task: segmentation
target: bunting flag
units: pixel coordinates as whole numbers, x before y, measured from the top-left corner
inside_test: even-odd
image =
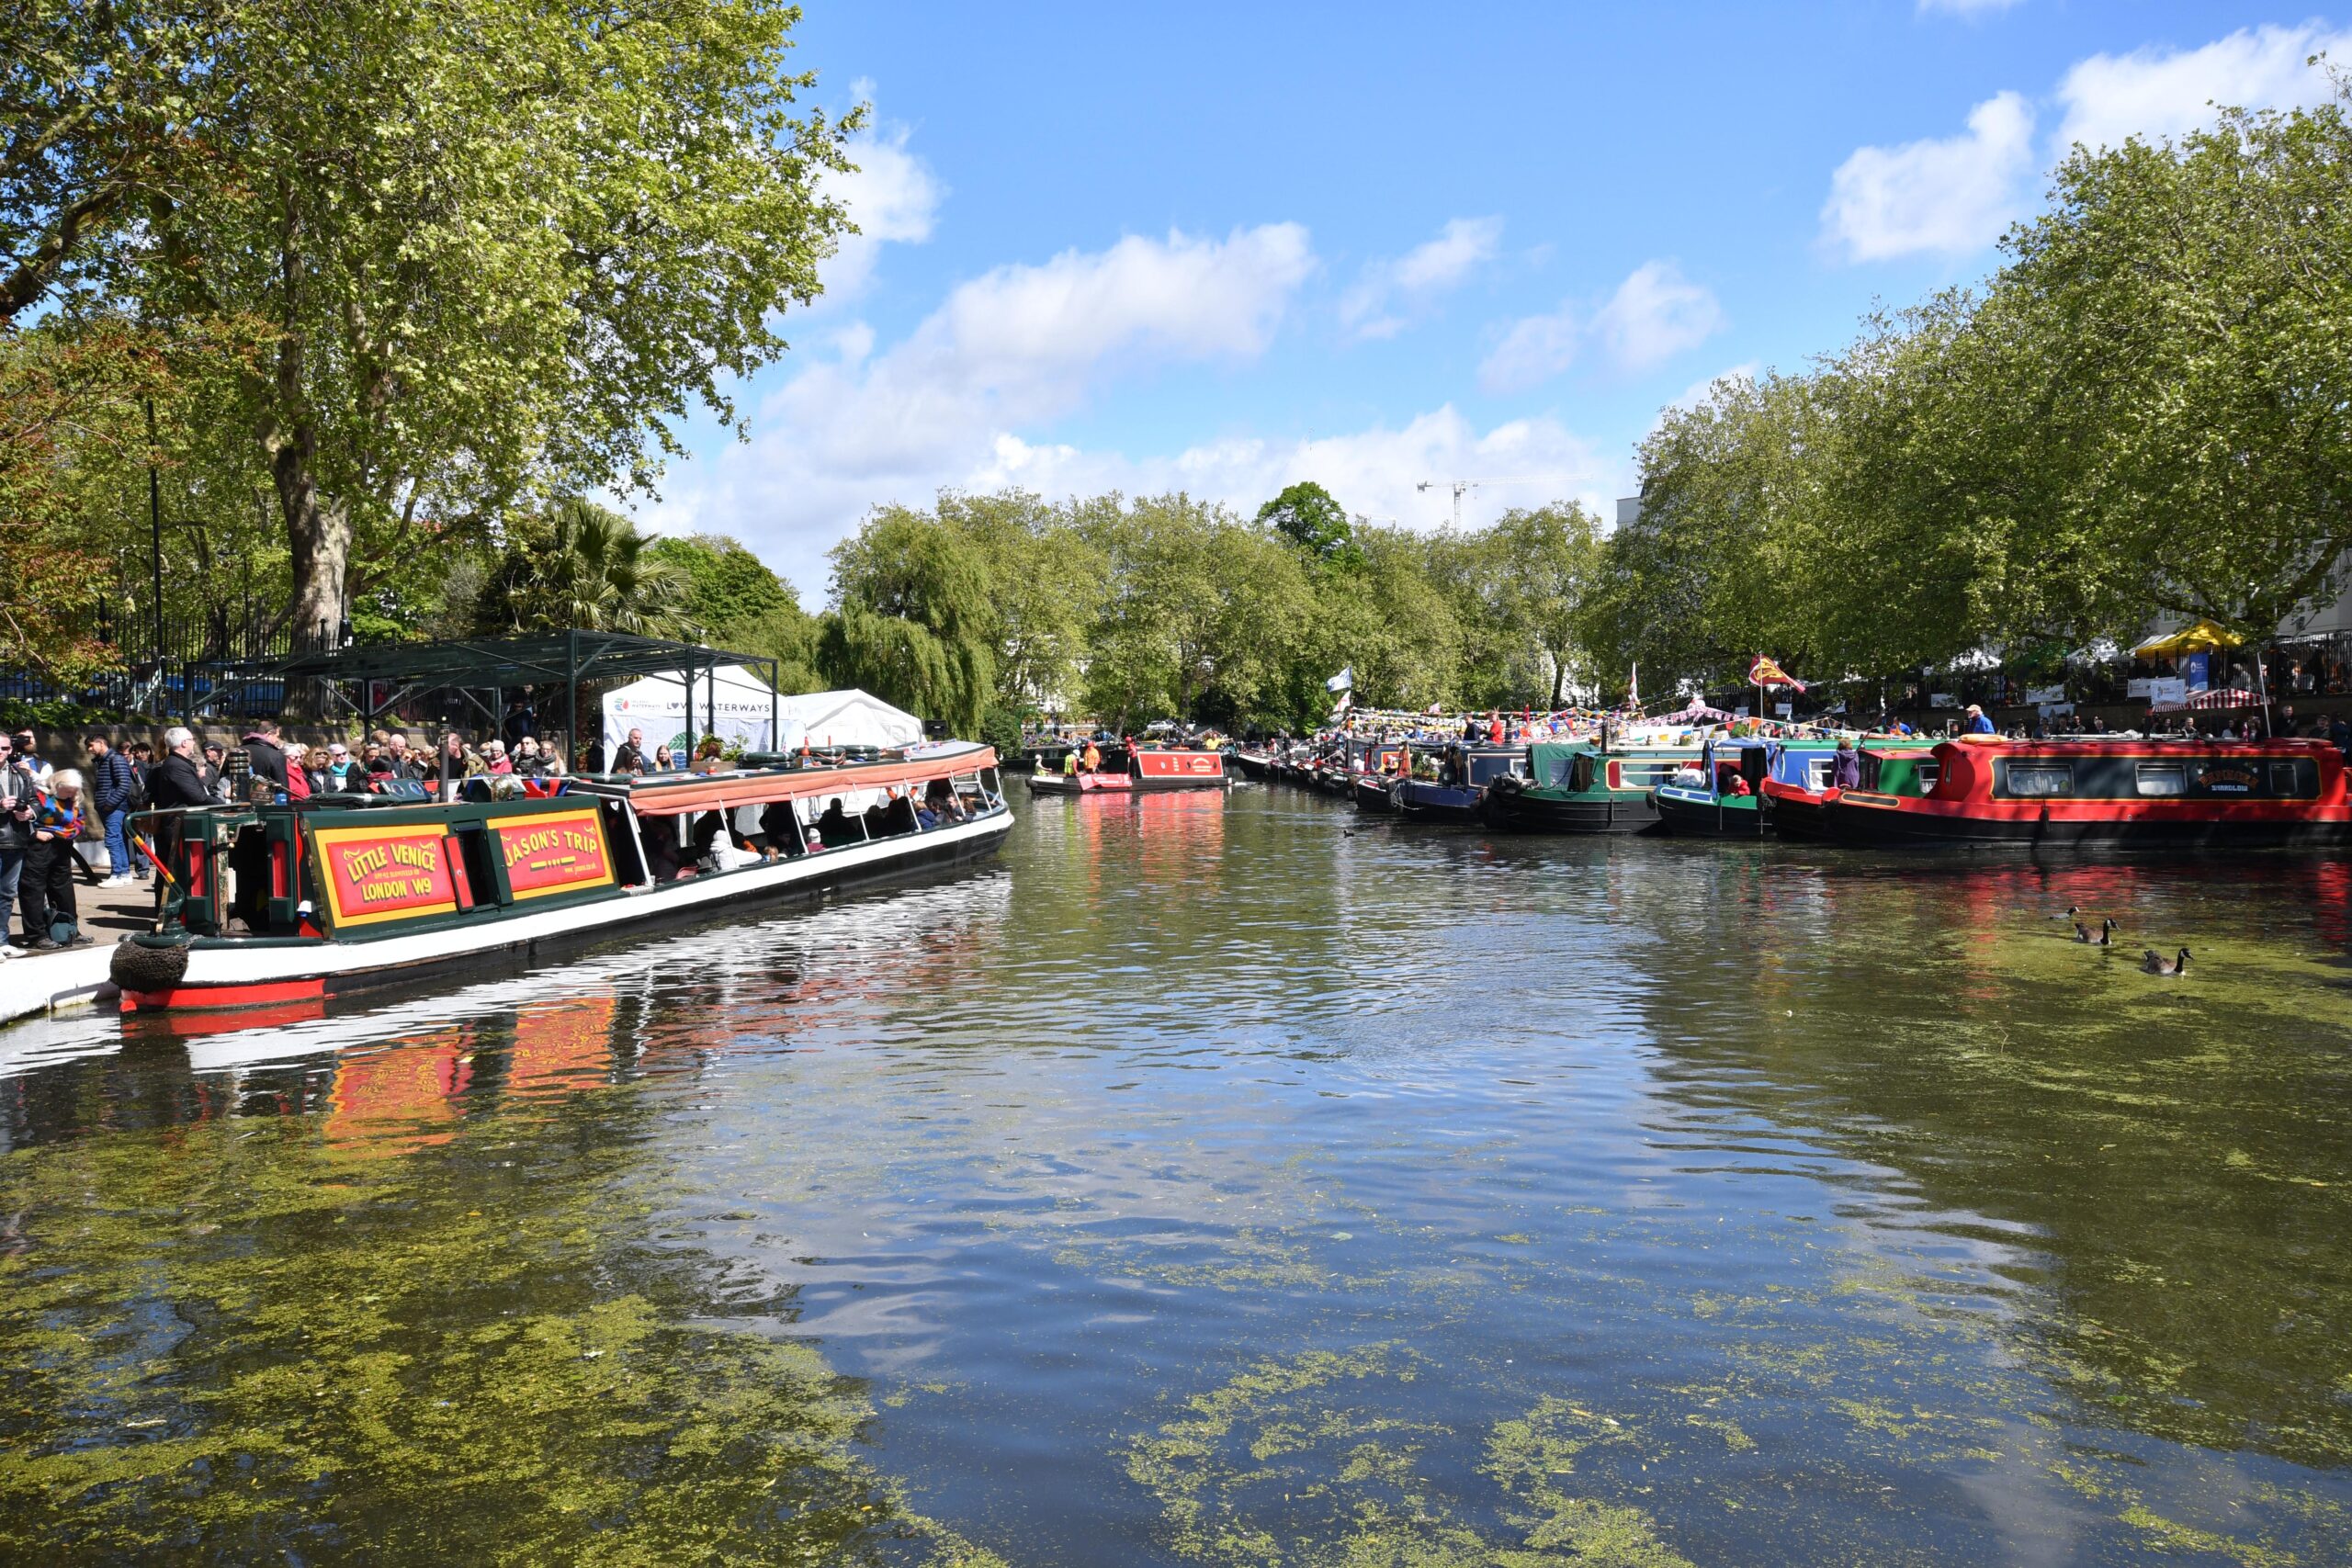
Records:
[[[1801,691],[1805,690],[1805,683],[1790,676],[1773,660],[1768,657],[1758,655],[1749,671],[1748,683],[1758,686],[1787,686]]]

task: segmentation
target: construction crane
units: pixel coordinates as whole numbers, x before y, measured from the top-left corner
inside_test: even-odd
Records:
[[[1513,485],[1537,483],[1566,482],[1568,476],[1555,475],[1534,475],[1500,478],[1457,479],[1449,481],[1423,480],[1417,483],[1416,490],[1423,493],[1443,485],[1451,489],[1453,499],[1453,525],[1458,529],[1462,523],[1462,504],[1465,492],[1491,485]]]

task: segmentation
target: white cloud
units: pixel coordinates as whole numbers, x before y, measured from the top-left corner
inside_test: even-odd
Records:
[[[1368,264],[1359,280],[1343,294],[1339,306],[1341,323],[1356,337],[1369,339],[1392,337],[1407,325],[1411,312],[1426,308],[1435,295],[1457,287],[1477,267],[1492,260],[1498,252],[1504,221],[1498,217],[1449,220],[1438,235],[1396,259]]]
[[[1720,302],[1708,288],[1686,280],[1674,262],[1653,260],[1634,270],[1595,318],[1592,330],[1614,362],[1623,369],[1647,369],[1713,335],[1724,323]]]
[[[1244,435],[1194,446],[1170,456],[1137,458],[1059,446],[1034,446],[1009,437],[1000,440],[987,463],[961,482],[980,490],[1015,484],[1054,496],[1118,491],[1136,495],[1180,490],[1249,512],[1292,482],[1310,479],[1321,483],[1351,512],[1428,530],[1452,521],[1451,491],[1417,490],[1421,480],[1447,481],[1458,476],[1489,476],[1498,481],[1465,498],[1464,521],[1476,525],[1510,507],[1564,498],[1598,509],[1625,479],[1625,465],[1602,458],[1593,446],[1550,417],[1510,421],[1481,433],[1449,404],[1416,417],[1399,429],[1380,425],[1353,433],[1279,440]]]
[[[833,334],[836,359],[808,363],[758,405],[752,441],[674,471],[666,500],[641,513],[660,529],[720,528],[770,550],[775,563],[813,597],[824,584],[823,553],[876,502],[927,502],[941,485],[985,483],[1005,465],[999,451],[1021,450],[1019,434],[1073,412],[1104,383],[1172,362],[1246,362],[1262,354],[1316,264],[1306,230],[1294,223],[1237,230],[1222,241],[1171,233],[1164,240],[1130,236],[1098,253],[1067,252],[1042,264],[1004,265],[962,284],[904,340],[875,355],[871,330],[854,322]]]
[[[1497,346],[1480,365],[1479,379],[1482,389],[1496,395],[1529,389],[1566,369],[1575,362],[1580,344],[1581,326],[1573,305],[1564,303],[1559,311],[1523,318],[1513,323]]]
[[[1913,141],[1891,148],[1867,146],[1857,150],[1835,171],[1823,216],[1825,235],[1854,261],[1882,260],[1922,252],[1965,253],[1988,244],[2020,213],[2019,181],[2032,169],[2033,111],[2021,96],[2006,91],[1976,106],[1968,116],[1968,130],[1961,136]]]
[[[2304,63],[2314,53],[2328,52],[2340,61],[2352,52],[2352,34],[2309,24],[2245,28],[2195,50],[2143,49],[2124,55],[2095,55],[2071,67],[2057,90],[2065,113],[2055,140],[2058,156],[2077,141],[2090,147],[2117,146],[2134,134],[2148,140],[2178,136],[2213,118],[2213,105],[2260,108],[2313,105],[2332,96],[2326,73]]]
[[[1721,305],[1711,290],[1686,278],[1672,260],[1653,260],[1639,266],[1622,282],[1611,297],[1586,319],[1574,301],[1564,302],[1557,311],[1520,319],[1480,365],[1480,384],[1487,392],[1500,394],[1527,389],[1568,368],[1587,343],[1594,343],[1620,370],[1646,370],[1713,336],[1725,322]]]
[[[945,189],[925,163],[907,149],[911,129],[905,126],[878,126],[852,139],[846,152],[855,168],[848,174],[825,176],[822,191],[842,200],[860,232],[841,236],[836,252],[820,268],[827,298],[844,299],[860,294],[871,277],[882,246],[887,243],[922,243],[930,238]]]

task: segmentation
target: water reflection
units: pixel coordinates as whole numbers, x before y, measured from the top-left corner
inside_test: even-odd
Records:
[[[2345,880],[2333,866],[1888,862],[1745,846],[1521,841],[1374,825],[1314,796],[1244,792],[1033,805],[998,869],[741,928],[691,933],[375,1010],[179,1038],[102,1021],[52,1027],[2,1077],[0,1354],[28,1371],[0,1403],[0,1556],[54,1540],[69,1556],[533,1561],[616,1556],[902,1561],[1519,1563],[2182,1562],[2327,1562],[2349,1558],[2344,1222]],[[2064,941],[2070,902],[2210,960],[2179,983]]]

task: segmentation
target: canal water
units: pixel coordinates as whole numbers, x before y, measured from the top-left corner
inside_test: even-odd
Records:
[[[1214,797],[1028,802],[998,864],[787,917],[615,945],[559,965],[314,1021],[243,1016],[198,1034],[85,1016],[0,1033],[0,1560],[21,1562],[1204,1564],[2342,1563],[2352,1561],[2352,868],[2305,857],[2102,863],[1866,858],[1794,847],[1531,839],[1396,828],[1277,785]],[[2113,953],[2071,942],[2068,905],[2121,922]],[[2140,974],[2140,952],[2193,950],[2186,979]]]

